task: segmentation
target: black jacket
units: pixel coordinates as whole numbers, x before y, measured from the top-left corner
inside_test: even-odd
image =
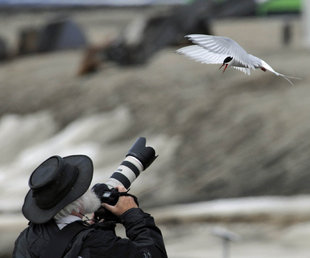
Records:
[[[128,239],[116,236],[115,231],[115,224],[110,222],[97,223],[91,226],[77,235],[74,240],[70,245],[64,257],[69,258],[80,256],[84,258],[132,258],[166,258],[167,256],[161,232],[155,224],[154,220],[149,214],[145,213],[139,208],[133,208],[126,212],[120,217],[121,221],[125,228]],[[31,223],[20,235],[16,240],[13,254],[13,258],[38,258],[44,251],[50,238],[59,230],[54,220],[44,224],[35,224]]]

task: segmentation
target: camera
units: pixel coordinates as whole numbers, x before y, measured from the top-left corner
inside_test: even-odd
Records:
[[[96,184],[93,188],[93,190],[100,199],[102,203],[106,203],[112,205],[116,204],[120,196],[125,195],[131,195],[127,193],[120,193],[115,187],[119,185],[123,186],[127,189],[129,189],[134,180],[139,176],[141,172],[151,165],[154,160],[158,157],[152,147],[146,145],[146,137],[139,137],[132,146],[127,153],[125,158],[107,181],[106,183],[102,184]],[[108,212],[103,210],[95,212],[95,216],[99,219],[106,219]],[[137,201],[136,197],[135,199],[136,203]]]

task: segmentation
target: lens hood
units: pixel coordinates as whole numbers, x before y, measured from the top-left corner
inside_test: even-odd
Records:
[[[155,154],[155,150],[151,147],[150,146],[146,147],[146,138],[144,137],[139,137],[133,145],[129,150],[126,156],[132,156],[139,160],[142,164],[144,169],[145,169],[150,165],[151,165],[154,160],[159,156]]]

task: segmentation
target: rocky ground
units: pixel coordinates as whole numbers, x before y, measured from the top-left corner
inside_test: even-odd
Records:
[[[176,183],[170,187],[183,190],[174,196],[173,201],[186,201],[228,197],[256,195],[308,193],[309,167],[308,161],[310,125],[308,117],[309,74],[306,67],[310,52],[302,47],[301,25],[299,20],[292,20],[294,36],[292,45],[287,47],[281,45],[280,33],[283,19],[249,19],[214,22],[215,33],[233,37],[253,54],[258,55],[280,72],[303,78],[295,81],[296,86],[292,88],[283,78],[256,70],[250,77],[232,70],[223,74],[217,71],[217,66],[201,65],[175,53],[175,48],[168,48],[158,53],[145,65],[136,67],[118,67],[111,63],[103,63],[99,72],[82,78],[76,76],[83,54],[83,51],[60,52],[52,54],[30,56],[14,60],[1,65],[0,74],[1,85],[0,108],[2,115],[8,113],[27,114],[43,110],[51,111],[60,128],[75,120],[86,115],[112,110],[122,105],[127,106],[134,122],[122,137],[131,137],[140,133],[163,134],[177,138],[180,145],[168,170]],[[72,15],[83,25],[93,42],[97,42],[100,34],[103,41],[113,33],[117,27],[119,34],[133,15],[132,10],[119,20],[117,26],[112,21],[116,15],[96,12],[90,17],[84,13]],[[22,24],[27,24],[27,14],[20,14],[15,21],[9,20],[15,35]],[[38,15],[37,22],[41,21],[52,14]],[[106,23],[110,16],[110,23]]]

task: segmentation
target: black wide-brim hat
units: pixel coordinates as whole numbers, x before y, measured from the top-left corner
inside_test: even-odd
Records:
[[[36,168],[30,177],[29,182],[30,189],[26,196],[22,210],[25,217],[30,221],[37,224],[45,223],[52,219],[58,212],[84,194],[88,189],[91,183],[93,175],[93,165],[92,161],[88,156],[82,155],[73,155],[68,157],[53,156],[46,160]]]

